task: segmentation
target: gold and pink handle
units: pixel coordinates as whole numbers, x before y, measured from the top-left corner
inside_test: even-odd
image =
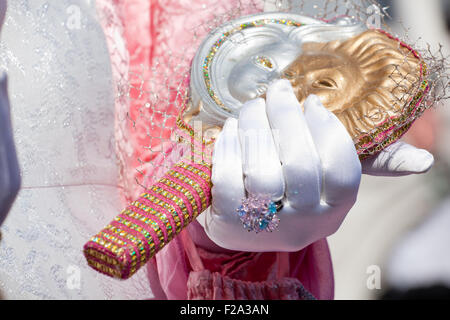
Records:
[[[211,204],[211,165],[204,162],[198,162],[185,160],[178,163],[154,185],[133,202],[102,230],[88,241],[84,246],[84,254],[89,265],[96,270],[106,275],[116,278],[126,279],[130,277],[185,228],[201,213]]]

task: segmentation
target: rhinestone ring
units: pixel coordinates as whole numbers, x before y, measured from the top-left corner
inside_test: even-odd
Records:
[[[270,199],[270,196],[249,194],[247,198],[242,199],[242,205],[236,210],[245,229],[249,231],[253,231],[257,233],[264,231],[272,232],[277,229],[280,220],[276,213],[282,209],[282,201],[275,202]]]

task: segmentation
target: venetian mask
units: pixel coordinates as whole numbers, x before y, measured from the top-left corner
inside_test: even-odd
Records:
[[[192,66],[191,85],[192,97],[190,107],[184,116],[185,121],[202,120],[204,132],[212,136],[216,135],[225,119],[230,116],[237,117],[242,104],[249,100],[263,96],[269,83],[275,79],[285,78],[290,80],[301,104],[310,93],[319,96],[324,106],[334,112],[344,125],[353,139],[361,157],[373,154],[398,139],[409,127],[416,116],[420,114],[420,103],[424,93],[428,88],[425,77],[425,64],[414,50],[382,31],[368,30],[363,26],[345,18],[332,24],[293,14],[274,13],[245,17],[224,26],[206,39],[199,50]]]

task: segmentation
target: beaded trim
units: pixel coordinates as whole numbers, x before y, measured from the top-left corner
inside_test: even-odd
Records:
[[[86,243],[84,247],[84,254],[89,265],[96,270],[111,277],[125,279],[130,277],[178,234],[203,211],[211,204],[211,166],[206,163],[198,163],[183,161],[174,166],[171,170],[146,192],[142,195],[120,214],[106,227]]]

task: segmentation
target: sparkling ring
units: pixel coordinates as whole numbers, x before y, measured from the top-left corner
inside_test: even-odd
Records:
[[[282,201],[275,202],[270,199],[270,196],[249,194],[247,198],[242,199],[242,205],[236,210],[245,229],[249,231],[253,231],[257,233],[264,231],[272,232],[277,229],[280,220],[276,213],[282,209]]]

